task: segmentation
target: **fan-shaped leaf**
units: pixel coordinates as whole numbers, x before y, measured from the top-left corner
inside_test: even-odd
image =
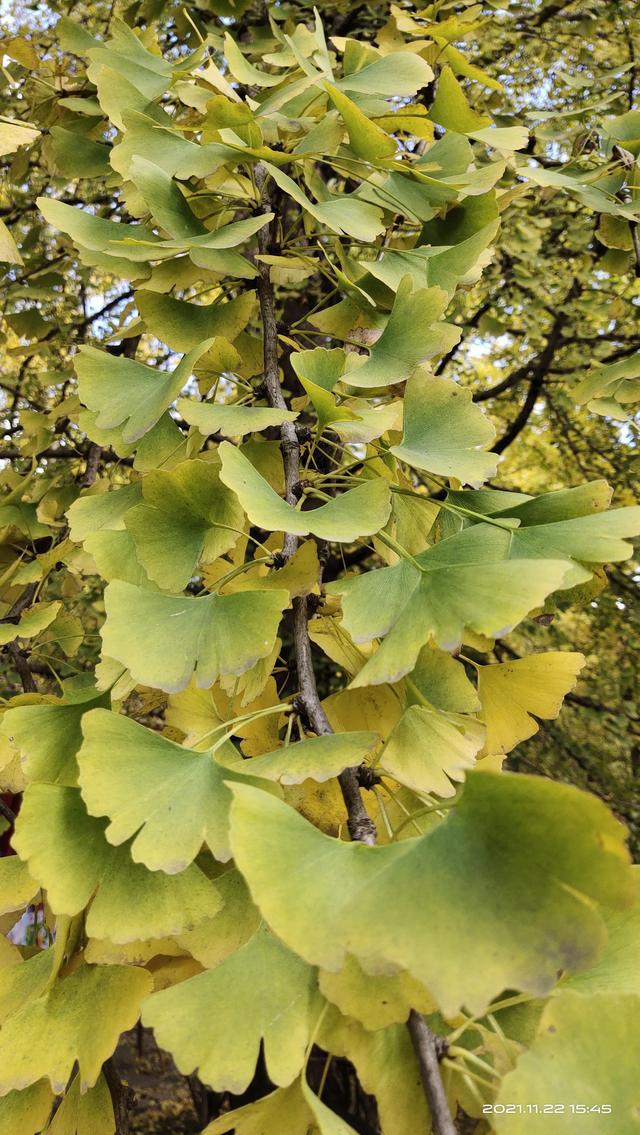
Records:
[[[197,683],[202,687],[210,686],[221,674],[241,674],[272,652],[283,608],[289,603],[288,591],[248,591],[223,596],[211,595],[195,598],[159,594],[116,580],[108,585],[105,594],[107,617],[102,633],[105,654],[128,668],[138,682],[170,692],[185,689],[195,670]],[[174,643],[174,649],[167,651],[167,641]]]
[[[478,772],[469,774],[462,800],[453,814],[425,836],[375,848],[343,843],[320,833],[285,804],[249,787],[233,785],[232,845],[236,862],[267,922],[286,943],[310,962],[334,971],[342,967],[346,953],[355,955],[366,972],[379,973],[394,967],[407,970],[432,992],[446,1016],[455,1013],[463,1003],[472,1013],[484,1011],[491,999],[507,988],[543,995],[555,984],[559,968],[577,970],[593,963],[605,940],[605,927],[590,898],[617,909],[633,901],[633,878],[628,866],[623,828],[597,799],[568,787],[533,777]],[[474,938],[474,964],[469,966],[467,944]]]
[[[227,442],[223,442],[219,449],[222,462],[221,480],[235,492],[242,506],[252,522],[267,530],[291,532],[300,535],[314,534],[325,540],[351,542],[358,537],[378,532],[386,524],[391,506],[388,482],[382,478],[371,480],[311,511],[299,511],[282,499],[261,475],[241,451]]]
[[[252,1081],[262,1041],[268,1076],[273,1083],[282,1086],[290,1084],[303,1067],[305,1053],[320,1008],[315,972],[263,927],[243,946],[214,968],[172,989],[161,991],[150,998],[144,1007],[144,1023],[153,1028],[159,1044],[171,1052],[182,1073],[197,1072],[200,1079],[218,1091],[243,1092]]]

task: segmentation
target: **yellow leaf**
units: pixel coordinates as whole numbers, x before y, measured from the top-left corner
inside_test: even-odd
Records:
[[[478,667],[478,691],[482,706],[482,716],[487,729],[484,753],[493,755],[508,752],[520,742],[534,735],[539,727],[534,718],[551,719],[558,716],[564,696],[574,687],[577,676],[586,661],[581,653],[553,651],[534,655],[507,663],[495,664]]]

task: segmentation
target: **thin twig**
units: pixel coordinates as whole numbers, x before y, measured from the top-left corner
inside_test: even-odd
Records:
[[[13,825],[16,819],[16,815],[8,805],[3,801],[0,795],[0,815],[4,817],[8,822],[9,824]]]
[[[435,1135],[456,1135],[456,1128],[450,1112],[440,1072],[439,1062],[446,1054],[446,1041],[432,1032],[420,1014],[412,1009],[408,1022],[408,1028],[418,1061],[422,1081],[431,1114],[432,1128]]]

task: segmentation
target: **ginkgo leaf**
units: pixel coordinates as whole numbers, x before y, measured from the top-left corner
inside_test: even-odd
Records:
[[[310,778],[320,783],[336,776],[346,768],[360,765],[380,739],[379,734],[373,732],[355,731],[308,738],[303,741],[285,746],[275,751],[251,759],[246,766],[251,775],[286,784],[299,784]]]
[[[149,973],[139,968],[112,966],[102,967],[82,965],[67,977],[57,980],[43,996],[27,1005],[7,1021],[0,1032],[0,1090],[3,1094],[28,1087],[47,1076],[55,1093],[63,1093],[75,1063],[79,1064],[80,1090],[84,1091],[96,1085],[103,1063],[114,1051],[120,1035],[136,1023],[141,1003],[151,990],[152,982]]]
[[[299,204],[307,214],[340,235],[345,234],[359,240],[368,242],[372,241],[384,231],[382,211],[378,207],[352,195],[337,195],[318,203],[313,203],[297,183],[288,175],[269,162],[264,164],[272,178],[283,192]]]
[[[612,490],[606,481],[601,479],[566,489],[558,490],[533,497],[526,494],[487,489],[477,491],[449,492],[447,498],[453,505],[460,505],[471,512],[487,516],[516,518],[525,526],[553,524],[571,519],[605,511],[611,503]]]
[[[296,1081],[288,1087],[276,1090],[256,1101],[221,1115],[204,1129],[202,1135],[228,1135],[232,1132],[236,1135],[281,1135],[286,1130],[287,1135],[309,1135],[313,1116],[302,1094],[300,1081]],[[13,1135],[12,1131],[5,1135]]]
[[[574,517],[549,523],[529,523],[529,505],[523,505],[514,513],[521,526],[511,530],[507,538],[503,537],[506,556],[516,559],[563,557],[589,564],[611,563],[627,560],[634,550],[627,540],[640,534],[640,505]],[[585,581],[585,572],[578,568],[572,573],[572,580],[577,583]]]
[[[433,794],[445,798],[453,796],[456,790],[455,783],[464,780],[466,772],[475,766],[475,757],[483,741],[465,735],[443,714],[435,712],[421,705],[415,705],[408,708],[388,739],[380,758],[379,767],[407,787],[419,793]]]
[[[45,1126],[51,1113],[55,1099],[47,1079],[42,1079],[22,1091],[12,1091],[0,1098],[0,1135],[37,1135]]]
[[[325,86],[331,101],[340,113],[348,132],[350,146],[354,153],[368,161],[374,161],[392,156],[396,151],[397,145],[396,141],[364,114],[354,101],[328,82]]]
[[[43,781],[48,783],[72,786],[77,783],[77,766],[75,757],[82,741],[81,720],[84,713],[95,707],[109,704],[108,695],[98,691],[92,683],[72,683],[67,684],[62,698],[48,697],[44,704],[23,705],[8,709],[3,716],[1,731],[16,747],[21,756],[24,770],[30,782]]]
[[[129,163],[128,176],[139,191],[154,220],[174,239],[188,241],[193,237],[201,236],[207,231],[191,210],[185,197],[175,181],[158,164],[136,154]]]
[[[382,644],[356,676],[352,684],[357,686],[397,680],[413,668],[420,650],[430,637],[445,650],[461,644],[465,626],[482,635],[497,637],[507,633],[552,592],[563,586],[570,566],[567,560],[558,559],[509,561],[503,558],[509,547],[509,533],[501,529],[478,525],[442,541],[415,558],[423,571],[406,562],[327,585],[327,593],[342,595],[343,625],[355,643],[367,642],[376,637],[387,636]]]
[[[128,237],[133,241],[144,241],[152,243],[157,239],[151,229],[142,225],[122,225],[116,222],[98,217],[82,209],[71,206],[49,197],[38,197],[35,203],[45,218],[53,227],[66,233],[81,247],[98,252],[103,252],[110,248],[111,242],[119,242],[120,248],[119,255],[127,257],[127,247],[136,248],[135,243],[128,247],[124,242],[123,237]],[[148,247],[148,257],[152,256],[152,250]]]
[[[386,1135],[415,1135],[417,1130],[428,1131],[431,1123],[427,1103],[418,1065],[405,1024],[392,1025],[371,1032],[355,1019],[340,1016],[334,1008],[323,1017],[317,1042],[335,1056],[345,1056],[356,1068],[358,1079],[363,1089],[375,1097],[381,1128]]]
[[[346,73],[336,84],[340,89],[381,97],[413,96],[420,88],[428,85],[434,78],[433,70],[420,55],[405,51],[391,52],[384,55],[379,55],[359,68]]]
[[[0,967],[0,1024],[12,1016],[29,1001],[37,999],[46,989],[50,982],[54,962],[53,951],[44,950],[25,960],[19,957],[16,963]]]
[[[206,843],[217,859],[229,859],[228,814],[232,797],[225,782],[237,779],[242,773],[218,764],[210,752],[198,752],[185,748],[128,718],[105,710],[97,710],[85,716],[83,723],[84,742],[78,756],[81,790],[90,815],[110,817],[105,836],[116,847],[133,836],[130,853],[135,863],[143,863],[153,872],[163,871],[171,875],[184,871]]]
[[[608,1128],[620,1135],[633,1135],[640,1130],[640,1092],[636,1071],[640,1057],[640,1034],[637,1027],[640,997],[600,994],[585,998],[576,993],[567,991],[550,1000],[543,1012],[536,1036],[530,1049],[519,1056],[515,1069],[503,1078],[496,1103],[515,1104],[516,1112],[510,1115],[496,1111],[491,1124],[500,1135],[532,1135],[540,1130],[540,1117],[526,1107],[533,1101],[554,1100],[554,1114],[545,1116],[545,1129],[555,1135],[574,1135],[577,1128],[586,1135],[600,1135]],[[601,1111],[603,1103],[611,1109],[607,1114]],[[576,1111],[576,1104],[585,1110]]]
[[[185,1075],[196,1071],[199,1079],[217,1091],[243,1092],[252,1080],[262,1042],[267,1072],[272,1083],[282,1086],[290,1084],[303,1067],[306,1051],[320,1008],[315,971],[262,927],[246,944],[214,968],[176,987],[156,993],[147,1001],[143,1011],[144,1024],[153,1029],[159,1044],[172,1053],[178,1068]]]
[[[136,556],[149,578],[165,589],[178,591],[186,587],[200,562],[208,563],[225,554],[237,541],[244,524],[244,514],[234,494],[220,480],[218,466],[206,461],[192,460],[179,464],[170,471],[161,470],[149,472],[142,481],[143,500],[126,513],[125,523],[134,540]]]
[[[533,655],[508,662],[478,667],[478,692],[482,707],[481,716],[486,726],[485,752],[492,754],[507,753],[520,742],[534,735],[540,727],[534,718],[551,719],[558,716],[565,696],[575,685],[578,674],[586,662],[581,653],[552,651]]]
[[[80,398],[89,409],[96,412],[96,424],[103,428],[121,427],[122,440],[127,443],[137,441],[154,426],[185,385],[197,361],[211,344],[208,340],[201,343],[183,358],[173,371],[162,371],[123,357],[116,357],[90,346],[82,346],[75,360],[75,367],[78,377]]]
[[[117,531],[103,530],[86,537],[83,543],[84,550],[94,561],[98,573],[108,582],[117,578],[134,585],[155,588],[136,555],[136,545],[130,531]]]
[[[420,652],[415,666],[407,683],[407,702],[417,701],[413,687],[436,708],[455,713],[473,713],[480,709],[480,703],[476,689],[467,676],[463,664],[448,653],[439,649],[432,643],[428,643]]]
[[[113,1104],[108,1084],[103,1073],[98,1079],[94,1087],[83,1093],[80,1091],[81,1079],[77,1075],[68,1090],[50,1125],[47,1129],[47,1135],[114,1135],[115,1123]]]
[[[101,630],[105,654],[123,664],[138,682],[171,692],[186,688],[195,670],[197,685],[208,688],[220,675],[243,673],[271,653],[284,607],[289,603],[288,591],[248,591],[221,596],[215,594],[196,598],[159,594],[117,580],[109,584],[105,592],[106,622]],[[167,641],[175,645],[167,652]]]
[[[640,866],[633,866],[632,871],[634,876],[636,900],[629,909],[621,911],[607,911],[604,915],[607,931],[607,940],[601,954],[594,965],[583,971],[563,977],[560,988],[573,990],[587,997],[597,994],[640,996]]]
[[[86,918],[86,931],[89,936],[121,943],[181,933],[218,908],[221,902],[214,885],[194,864],[176,877],[150,871],[132,861],[129,847],[113,848],[104,837],[105,823],[86,814],[79,791],[54,785],[36,784],[30,786],[25,794],[13,841],[18,854],[28,864],[30,873],[47,892],[49,903],[56,914],[76,915],[91,902]]]
[[[480,407],[473,403],[471,390],[463,388],[448,379],[417,371],[407,383],[404,401],[404,431],[401,444],[391,447],[391,452],[400,460],[414,467],[472,484],[476,488],[496,473],[498,457],[485,451],[495,436],[495,429]]]
[[[138,309],[147,329],[175,351],[190,351],[206,340],[221,336],[232,342],[244,330],[256,306],[255,293],[248,291],[229,301],[206,305],[196,304],[147,290],[138,290],[135,295]]]
[[[459,339],[459,330],[440,320],[448,302],[446,293],[438,288],[413,290],[412,279],[406,276],[397,291],[393,308],[383,332],[371,348],[369,356],[365,361],[358,355],[349,355],[351,366],[345,377],[350,386],[361,388],[383,388],[406,380],[421,363],[453,346]]]
[[[48,627],[55,619],[62,607],[59,601],[36,603],[22,614],[16,622],[0,623],[0,647],[14,641],[17,637],[26,638],[33,638]]]
[[[30,145],[40,134],[40,130],[36,127],[29,123],[18,120],[3,119],[0,123],[0,157],[13,152],[23,145]]]
[[[243,508],[253,523],[270,531],[282,531],[305,535],[312,533],[323,539],[350,543],[359,536],[370,535],[380,530],[387,521],[391,506],[388,482],[382,478],[372,479],[311,511],[299,511],[280,497],[239,449],[224,441],[218,449],[222,463],[221,480],[235,492]]]
[[[235,858],[265,919],[284,942],[311,963],[333,971],[341,969],[347,952],[357,957],[365,972],[376,973],[405,969],[430,990],[445,1015],[452,1015],[464,1004],[472,1014],[483,1012],[491,999],[507,988],[542,996],[554,986],[559,968],[577,970],[593,963],[607,936],[601,917],[590,899],[618,909],[633,901],[633,881],[624,844],[624,829],[599,800],[575,789],[535,777],[475,771],[468,776],[461,802],[445,821],[421,837],[372,848],[333,839],[318,831],[287,805],[247,786],[233,785],[232,844]],[[467,944],[474,938],[474,965],[468,965]]]
[[[0,262],[19,265],[23,264],[23,260],[12,234],[4,222],[0,220]],[[1,1123],[1,1113],[0,1115],[0,1125]]]
[[[256,932],[261,922],[260,914],[250,897],[244,878],[234,867],[229,867],[222,875],[216,876],[216,882],[223,904],[222,909],[210,917],[204,919],[193,929],[178,936],[177,945],[186,950],[207,969],[213,968],[244,945]]]
[[[0,858],[0,915],[5,913],[23,909],[33,897],[37,890],[37,884],[30,876],[27,865],[16,856],[10,855]]]
[[[178,399],[177,410],[190,425],[196,426],[204,437],[217,433],[229,438],[243,436],[249,433],[262,431],[270,427],[281,425],[284,421],[294,421],[298,416],[298,412],[257,406],[241,406],[204,402],[198,402],[188,399]]]
[[[336,1006],[344,1016],[360,1021],[366,1029],[374,1031],[385,1028],[392,1024],[406,1022],[412,1009],[425,1013],[435,1012],[436,1007],[431,995],[408,973],[400,973],[389,976],[373,976],[364,972],[355,957],[347,956],[343,969],[337,973],[321,970],[319,974],[319,987],[324,996]]]
[[[449,131],[464,134],[482,130],[491,125],[491,118],[475,111],[470,105],[459,82],[456,78],[450,66],[446,65],[441,69],[435,97],[429,111],[430,118]]]
[[[127,485],[112,489],[105,489],[104,482],[96,482],[95,490],[77,498],[70,507],[67,512],[71,538],[77,542],[82,542],[89,536],[100,530],[123,530],[125,526],[124,518],[127,511],[135,504],[139,502],[142,496],[142,485],[140,481],[133,481]]]

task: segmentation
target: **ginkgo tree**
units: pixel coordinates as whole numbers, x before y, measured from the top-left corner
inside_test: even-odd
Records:
[[[633,1069],[640,1004],[638,884],[621,823],[594,794],[502,767],[508,754],[559,712],[586,659],[541,643],[542,629],[556,611],[582,607],[605,583],[604,567],[631,559],[640,507],[614,505],[602,477],[541,492],[513,492],[500,478],[506,435],[525,426],[540,392],[540,359],[528,364],[529,394],[505,435],[469,387],[444,371],[462,347],[466,306],[512,238],[507,224],[524,203],[557,198],[569,217],[576,200],[611,247],[632,251],[639,219],[636,111],[609,117],[590,143],[590,165],[533,161],[529,130],[500,106],[503,86],[473,47],[495,4],[380,5],[373,23],[301,4],[257,10],[242,0],[190,11],[137,5],[92,26],[62,15],[39,59],[28,34],[6,43],[9,81],[29,94],[0,124],[0,141],[17,187],[33,180],[41,257],[21,217],[0,230],[9,296],[47,302],[14,310],[9,358],[17,364],[15,450],[3,475],[0,638],[9,671],[22,686],[2,703],[0,774],[10,853],[0,860],[0,1135],[125,1133],[128,1122],[112,1059],[121,1034],[142,1020],[185,1075],[197,1077],[219,1104],[207,1134],[453,1135],[458,1118],[477,1130],[522,1135],[541,1129],[536,1105],[557,1105],[546,1131],[629,1134],[640,1129],[640,1097]],[[638,358],[582,368],[571,405],[608,420],[638,397]],[[334,1065],[355,1069],[355,1093],[373,1097],[366,1124],[329,1080]],[[69,335],[57,325],[56,300],[68,291],[81,295],[83,316]],[[38,903],[50,934],[37,946],[19,926]],[[521,656],[508,644],[516,630],[533,626],[541,648]],[[580,297],[572,281],[561,304]]]

